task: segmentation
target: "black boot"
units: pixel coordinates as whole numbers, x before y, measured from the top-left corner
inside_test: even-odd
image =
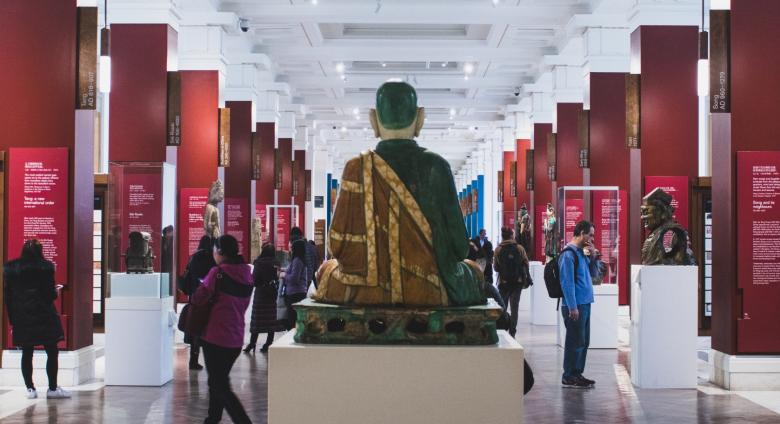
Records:
[[[199,359],[200,345],[199,343],[193,342],[190,347],[190,351],[189,368],[191,370],[202,370],[203,366],[198,363]]]
[[[249,343],[243,351],[243,352],[248,354],[251,353],[249,352],[254,353],[256,348],[256,344],[254,343]]]

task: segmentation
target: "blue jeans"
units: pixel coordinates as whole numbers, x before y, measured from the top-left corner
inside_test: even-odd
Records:
[[[571,379],[583,375],[589,343],[590,329],[590,320],[591,304],[578,304],[579,318],[576,322],[569,317],[569,309],[565,305],[561,305],[561,312],[565,323],[566,331],[563,366],[564,371],[563,376],[564,379]]]

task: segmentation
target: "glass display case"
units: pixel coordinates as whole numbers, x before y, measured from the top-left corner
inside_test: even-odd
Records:
[[[587,220],[594,224],[595,230],[594,246],[598,251],[598,257],[602,263],[600,275],[594,277],[594,284],[616,284],[627,277],[623,271],[627,258],[625,244],[627,233],[626,210],[627,202],[626,193],[613,186],[566,186],[558,188],[557,196],[557,209],[554,214],[557,224],[553,234],[549,234],[549,238],[553,238],[552,242],[556,253],[572,238],[575,226],[580,220]]]

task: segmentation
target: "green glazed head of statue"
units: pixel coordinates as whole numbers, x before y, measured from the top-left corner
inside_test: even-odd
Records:
[[[371,109],[369,113],[369,119],[374,130],[375,136],[383,140],[390,139],[411,139],[418,136],[424,122],[424,108],[417,108],[417,95],[415,89],[410,85],[404,82],[386,82],[377,90],[376,99],[376,109]]]

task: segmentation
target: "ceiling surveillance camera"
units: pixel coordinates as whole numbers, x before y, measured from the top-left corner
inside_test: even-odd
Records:
[[[514,95],[515,97],[519,97],[520,93],[520,89],[519,87],[515,87],[514,91]]]
[[[239,21],[239,26],[242,32],[248,32],[250,28],[249,26],[249,22],[248,20],[244,18],[240,18]]]

